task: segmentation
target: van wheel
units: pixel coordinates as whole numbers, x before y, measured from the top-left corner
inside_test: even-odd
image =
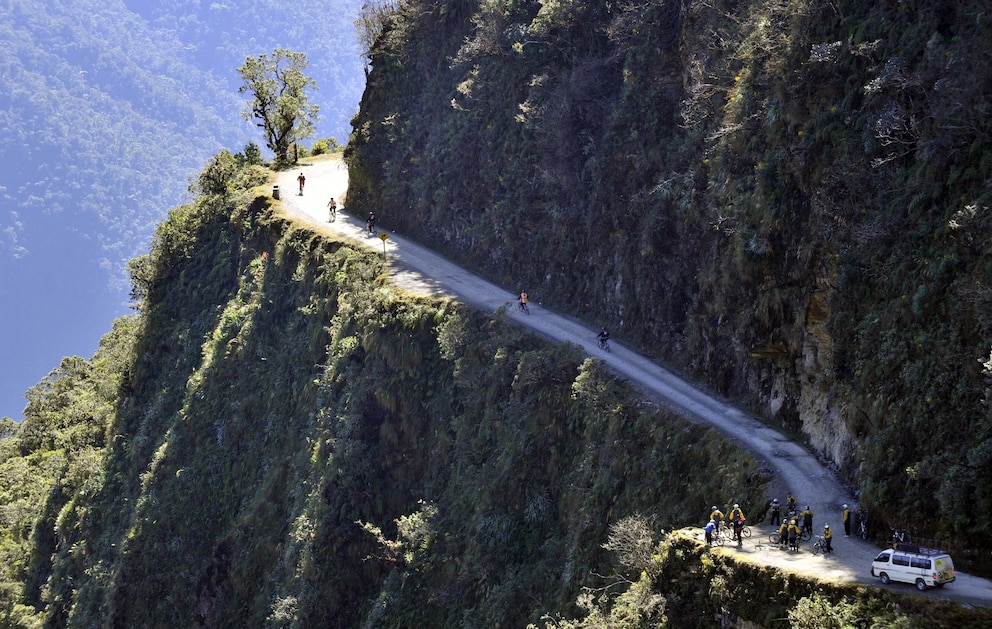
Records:
[[[887,585],[891,582],[889,577],[887,573],[883,572],[878,576],[883,584]]]
[[[927,589],[927,585],[923,579],[917,579],[916,582],[916,586],[919,591],[926,591]]]

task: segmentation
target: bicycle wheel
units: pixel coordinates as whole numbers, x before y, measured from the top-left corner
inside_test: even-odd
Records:
[[[771,533],[768,537],[770,543],[774,545],[779,545],[781,542],[781,537],[779,533],[775,532],[776,533]]]
[[[712,540],[712,544],[718,546],[723,546],[725,541],[723,535],[718,533],[714,533]]]
[[[823,550],[823,546],[820,541],[818,541],[813,544],[813,554],[815,555],[819,555]]]
[[[751,536],[751,528],[746,526],[742,528],[742,534],[744,538],[750,538]]]
[[[802,541],[807,541],[811,539],[812,537],[812,532],[807,529],[802,531],[801,537]]]

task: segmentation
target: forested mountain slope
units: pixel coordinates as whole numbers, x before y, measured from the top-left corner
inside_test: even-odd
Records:
[[[891,524],[945,540],[963,556],[987,556],[992,498],[992,445],[988,404],[992,315],[989,183],[992,174],[990,16],[983,2],[725,1],[406,0],[386,23],[372,55],[372,71],[349,147],[352,207],[375,209],[384,223],[448,252],[511,289],[524,287],[532,297],[597,323],[801,436],[852,481],[879,529]]]
[[[0,617],[9,626],[178,626],[381,626],[397,622],[422,626],[522,626],[545,612],[569,608],[583,585],[611,566],[603,544],[609,525],[636,514],[650,546],[664,528],[693,521],[709,496],[732,492],[740,501],[760,501],[762,480],[753,463],[716,433],[635,402],[632,394],[573,348],[546,345],[503,322],[449,303],[399,294],[384,284],[381,257],[294,226],[267,197],[245,197],[243,188],[266,181],[263,170],[236,166],[228,153],[217,158],[200,178],[196,203],[176,209],[157,232],[153,251],[131,263],[140,315],[120,323],[93,361],[68,361],[35,389],[23,424],[3,427],[0,451],[3,551]]]
[[[708,626],[731,616],[759,624],[785,618],[816,624],[825,617],[910,627],[934,617],[941,628],[987,624],[988,612],[860,586],[836,586],[741,562],[670,529],[696,523],[714,499],[760,505],[765,478],[748,457],[715,432],[638,402],[635,394],[571,346],[551,346],[509,325],[502,316],[390,289],[380,254],[329,239],[287,218],[264,192],[267,173],[222,152],[200,176],[195,203],[175,209],[157,231],[152,252],[131,262],[138,315],[119,320],[91,360],[69,359],[32,390],[24,422],[0,424],[0,627],[448,627],[601,626],[606,615],[614,626]]]
[[[91,354],[110,321],[127,311],[127,260],[146,251],[156,224],[176,205],[188,199],[187,184],[221,147],[239,151],[250,140],[263,143],[253,124],[242,120],[237,69],[248,55],[268,54],[277,46],[308,52],[310,73],[320,89],[312,97],[322,107],[317,138],[347,139],[365,79],[353,25],[361,0],[335,0],[333,12],[320,0],[297,0],[290,5],[269,0],[229,0],[225,2],[90,0],[0,0],[0,201],[0,261],[6,270],[0,277],[0,340],[4,352],[0,367],[0,415],[19,419],[24,406],[23,392],[68,354]]]

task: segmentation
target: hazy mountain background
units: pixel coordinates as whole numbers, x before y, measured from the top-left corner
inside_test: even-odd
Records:
[[[289,4],[262,0],[229,2],[82,0],[69,2],[34,0],[0,0],[0,167],[0,403],[0,415],[21,418],[25,392],[68,355],[90,356],[115,317],[128,312],[129,283],[123,267],[128,259],[146,251],[155,226],[171,208],[186,201],[188,180],[222,147],[239,152],[251,139],[262,145],[261,135],[239,116],[244,102],[236,69],[248,55],[267,53],[279,46],[306,52],[319,90],[312,96],[322,109],[317,138],[335,137],[344,143],[365,82],[353,25],[361,0],[300,1]]]

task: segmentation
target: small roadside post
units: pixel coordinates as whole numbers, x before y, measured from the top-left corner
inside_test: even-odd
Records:
[[[386,257],[386,242],[390,236],[385,232],[381,232],[378,237],[382,241],[383,245],[383,254],[384,260]]]

